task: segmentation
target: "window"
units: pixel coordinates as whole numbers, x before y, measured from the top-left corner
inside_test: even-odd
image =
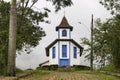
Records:
[[[52,50],[52,58],[55,58],[55,47],[53,47]]]
[[[63,29],[62,34],[63,37],[67,36],[67,32],[68,31],[64,30]]]
[[[74,55],[73,54],[74,58],[77,58],[77,48],[76,47],[72,48],[74,49],[74,53],[73,51]]]
[[[62,57],[67,57],[67,45],[62,45]]]

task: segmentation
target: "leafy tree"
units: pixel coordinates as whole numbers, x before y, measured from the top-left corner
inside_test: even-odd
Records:
[[[105,22],[101,22],[100,18],[99,20],[98,18],[95,22],[94,33],[94,52],[97,59],[98,57],[98,59],[101,64],[101,66],[103,66],[104,68],[106,60],[109,61],[111,60],[109,60],[110,56],[110,52],[111,54],[110,49],[107,43],[109,42],[106,40],[107,36],[107,29],[109,29],[108,23],[107,25]]]
[[[116,16],[111,19],[107,21],[108,26],[109,26],[107,33],[108,34],[106,38],[104,38],[108,41],[108,45],[109,45],[112,57],[113,65],[114,63],[115,68],[119,69],[120,67],[120,63],[119,65],[120,59],[119,55],[120,57],[120,15],[118,15]]]
[[[104,38],[105,33],[106,35],[105,31],[106,33],[105,28],[106,27],[104,23],[100,21],[102,20],[98,19],[95,21],[95,22],[93,30],[93,60],[101,64],[101,66],[105,66],[105,62],[109,57],[109,55],[108,54],[110,53],[107,43],[106,45],[106,40]],[[88,52],[90,53],[91,49],[91,41],[90,40],[86,38],[82,38],[82,44],[83,44],[88,46],[86,50],[85,48],[85,53]],[[90,59],[90,54],[86,55],[86,58],[89,59]]]
[[[120,14],[120,0],[100,0],[100,3],[106,8],[108,9],[106,10],[111,10],[111,14]]]
[[[8,55],[6,54],[8,51],[7,52],[8,46],[8,28],[9,18],[10,20],[11,27],[15,26],[16,22],[14,21],[17,21],[17,26],[16,24],[17,30],[17,32],[15,32],[12,32],[15,31],[15,28],[10,28],[13,29],[10,33],[13,34],[11,38],[9,40],[12,39],[14,39],[15,41],[15,37],[16,33],[17,33],[16,39],[17,42],[13,41],[13,43],[9,42],[11,46],[12,45],[14,46],[9,48],[13,48],[13,52],[9,53],[10,55],[8,56],[9,58],[8,67],[8,75],[10,76],[14,76],[15,74],[15,51],[16,52],[15,45],[17,43],[16,47],[18,52],[19,51],[24,50],[25,47],[25,52],[26,50],[28,54],[30,52],[30,48],[33,47],[37,46],[39,44],[39,40],[41,40],[41,37],[45,36],[45,33],[39,25],[38,27],[39,22],[44,22],[48,23],[49,22],[45,20],[44,17],[48,17],[48,12],[50,12],[51,11],[47,8],[44,8],[45,12],[34,11],[32,8],[33,6],[38,0],[20,0],[19,1],[17,4],[16,8],[17,12],[16,17],[17,15],[17,20],[13,20],[13,22],[9,16],[10,4],[5,2],[2,0],[0,2],[0,9],[1,7],[0,16],[1,21],[0,24],[1,28],[0,37],[0,48],[1,46],[0,55],[0,61],[1,65],[4,63],[6,67],[7,62],[7,56],[3,56],[4,55]],[[45,0],[47,1],[51,1],[55,7],[55,11],[57,11],[61,9],[61,7],[64,7],[71,6],[72,3],[71,0],[59,0],[61,1],[55,0]],[[14,3],[14,9],[15,11],[15,6],[16,0],[11,0],[11,3]],[[32,3],[29,7],[29,3],[31,3],[31,2],[32,1]],[[11,16],[15,18],[12,13]],[[5,61],[1,60],[4,58],[5,58]],[[0,66],[0,67],[4,68],[2,67],[4,66]],[[6,4],[6,6],[3,5]],[[8,49],[10,50],[12,50],[12,49]],[[14,57],[10,57],[12,56],[13,56]],[[12,7],[11,9],[13,9]]]
[[[93,57],[94,55],[94,60],[97,60],[97,62],[101,63],[101,66],[105,66],[105,63],[106,61],[110,63],[113,63],[116,68],[119,69],[120,67],[119,63],[120,61],[120,56],[119,58],[120,54],[120,26],[119,28],[120,22],[119,24],[120,20],[120,16],[118,15],[114,17],[110,19],[109,19],[105,22],[101,22],[100,18],[99,20],[98,18],[95,22],[93,33],[94,31],[93,36],[93,40],[94,52]],[[90,45],[91,45],[90,41],[86,38],[83,38],[82,41],[82,43],[89,46],[89,48],[85,51],[89,51],[91,50]],[[89,55],[88,53],[87,58],[90,58],[90,54]]]
[[[114,15],[112,19],[110,19],[105,23],[108,25],[109,25],[108,35],[108,39],[106,40],[110,43],[109,44],[111,51],[113,62],[116,68],[119,68],[120,67],[119,63],[120,61],[120,57],[117,56],[120,56],[120,45],[119,47],[120,43],[119,44],[120,40],[120,37],[119,39],[120,33],[119,35],[120,29],[120,23],[119,25],[120,19],[120,0],[100,0],[100,3],[104,6],[106,7],[104,8],[108,8],[106,9],[111,11],[111,15],[112,13]]]
[[[7,54],[8,50],[7,52],[8,47],[7,49],[8,45],[8,26],[10,25],[5,23],[9,23],[9,16],[8,18],[9,12],[9,3],[5,3],[2,1],[0,1],[0,73],[4,73],[4,70],[6,70],[7,60]]]

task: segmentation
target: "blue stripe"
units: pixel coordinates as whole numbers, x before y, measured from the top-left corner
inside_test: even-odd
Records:
[[[56,48],[54,46],[52,49],[52,58],[55,58],[56,54]]]
[[[60,63],[60,41],[58,41],[58,66]],[[58,40],[60,37],[60,28],[58,31]]]
[[[74,50],[73,54],[74,52],[74,58],[77,58],[77,48],[76,47],[72,48],[74,49],[73,52]]]
[[[58,30],[58,39],[60,39],[60,30]]]
[[[70,46],[70,40],[69,43],[69,66],[70,64],[70,49],[71,51]]]
[[[60,41],[58,41],[58,66],[60,63]]]
[[[69,36],[71,39],[71,31],[69,31]]]

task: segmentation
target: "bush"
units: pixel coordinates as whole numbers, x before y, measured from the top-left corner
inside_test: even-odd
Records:
[[[5,75],[6,74],[6,70],[4,69],[0,69],[0,75]]]
[[[90,67],[89,66],[79,65],[74,65],[73,67],[75,71],[84,70],[90,70]]]
[[[113,72],[120,72],[120,68],[119,70],[115,68],[116,67],[112,64],[110,64],[102,68],[101,69],[101,70]]]
[[[58,70],[58,65],[50,65],[49,70]]]
[[[16,73],[22,73],[24,71],[18,68],[16,68]]]

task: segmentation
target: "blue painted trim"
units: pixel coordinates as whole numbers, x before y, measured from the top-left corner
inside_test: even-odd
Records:
[[[71,38],[71,31],[69,29],[69,38]]]
[[[60,65],[60,41],[58,41],[58,65]]]
[[[73,57],[76,58],[77,58],[77,48],[75,47],[73,47]]]
[[[70,49],[71,51],[70,47],[71,49],[70,40],[69,42],[69,66],[70,64],[71,59],[70,56],[71,58],[70,54]]]
[[[58,41],[58,66],[60,63],[60,41]],[[58,31],[58,39],[60,39],[60,28]]]
[[[58,39],[60,39],[60,30],[58,30]]]
[[[62,45],[62,57],[67,57],[67,45]]]
[[[56,56],[56,48],[54,46],[52,49],[52,58],[54,59]]]

